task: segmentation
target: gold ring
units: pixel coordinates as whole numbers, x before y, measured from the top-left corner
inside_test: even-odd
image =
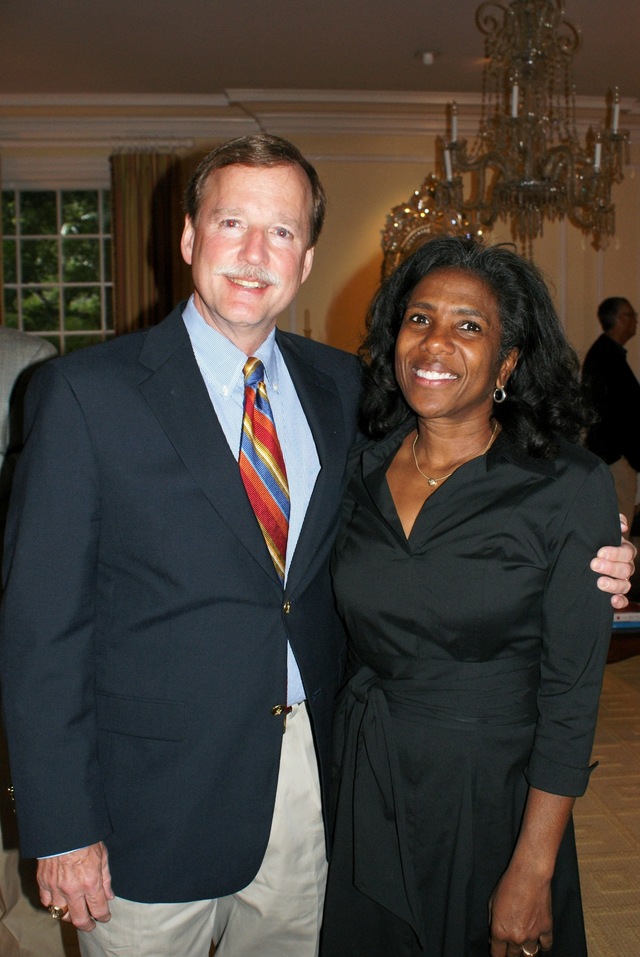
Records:
[[[55,920],[60,920],[67,914],[68,910],[68,906],[59,907],[54,905],[49,905],[48,910],[51,917]]]
[[[534,957],[538,954],[539,950],[539,945],[536,945],[536,949],[532,952],[527,951],[524,947],[523,945],[522,949],[522,952],[525,957]]]

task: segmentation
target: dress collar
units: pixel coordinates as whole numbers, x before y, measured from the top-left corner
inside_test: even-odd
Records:
[[[496,467],[502,461],[507,461],[520,468],[547,476],[553,476],[557,473],[554,460],[533,457],[514,443],[507,431],[501,430],[487,454],[482,457],[487,471]],[[362,453],[363,474],[368,475],[387,462],[398,449],[402,441],[416,426],[415,419],[410,416],[386,436],[379,440],[371,440],[353,451]]]

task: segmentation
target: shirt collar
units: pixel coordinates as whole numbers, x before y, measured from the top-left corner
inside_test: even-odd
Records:
[[[239,385],[243,386],[244,379],[242,370],[248,357],[224,335],[206,322],[197,309],[192,295],[183,312],[183,318],[198,365],[212,387],[223,397],[229,396]],[[276,345],[274,328],[267,338],[253,354],[263,362],[268,389],[279,391],[280,380],[279,363],[279,351]]]

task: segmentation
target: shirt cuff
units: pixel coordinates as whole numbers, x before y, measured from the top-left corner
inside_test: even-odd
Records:
[[[549,793],[572,797],[582,796],[586,791],[590,775],[599,762],[585,768],[570,767],[538,753],[534,752],[531,756],[528,765],[525,770],[525,776],[530,786]]]
[[[76,848],[72,850],[63,852],[59,852],[54,854],[36,858],[40,860],[52,859],[60,856],[64,856],[65,854],[74,853],[75,851],[82,850],[86,849],[86,847],[82,847],[80,848]]]

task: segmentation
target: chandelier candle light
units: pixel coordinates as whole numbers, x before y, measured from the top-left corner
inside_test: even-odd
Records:
[[[483,2],[476,11],[476,24],[485,37],[485,60],[480,125],[472,147],[458,135],[458,110],[455,101],[449,105],[447,136],[439,142],[440,176],[430,175],[408,203],[391,211],[383,237],[383,247],[391,266],[402,257],[399,252],[408,232],[423,224],[423,233],[481,234],[491,229],[497,220],[510,221],[513,237],[521,243],[523,251],[531,257],[534,238],[542,235],[544,220],[566,219],[590,236],[595,249],[604,248],[615,231],[615,207],[611,200],[612,185],[623,180],[623,166],[629,162],[629,131],[620,129],[620,100],[617,88],[609,95],[604,125],[599,130],[589,129],[583,146],[576,131],[572,60],[581,43],[580,30],[564,17],[564,0],[513,0],[509,3]]]

